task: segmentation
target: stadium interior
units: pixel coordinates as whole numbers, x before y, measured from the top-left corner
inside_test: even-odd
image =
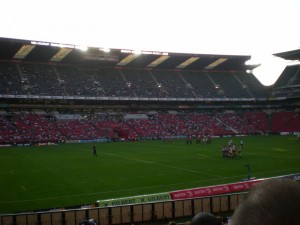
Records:
[[[89,48],[84,51],[75,46],[44,42],[7,39],[1,38],[0,72],[1,80],[0,87],[1,123],[0,144],[44,143],[71,140],[91,140],[101,138],[113,138],[117,136],[122,139],[153,138],[168,136],[181,136],[192,130],[196,133],[209,129],[211,135],[227,135],[274,132],[298,132],[300,121],[298,108],[300,93],[300,65],[288,66],[274,85],[267,87],[262,85],[250,71],[256,67],[244,64],[251,56],[198,55],[158,52],[136,52],[129,50],[113,49],[109,51],[105,49]],[[287,59],[299,59],[299,51],[277,54]]]
[[[245,65],[251,56],[195,54],[141,51],[122,49],[102,49],[91,47],[83,50],[73,45],[27,40],[0,38],[0,146],[14,146],[81,141],[128,141],[166,139],[183,139],[190,135],[226,136],[287,133],[297,135],[300,131],[300,65],[287,66],[277,81],[271,86],[263,86],[251,71],[260,65]],[[196,212],[191,210],[192,206],[201,205],[201,209],[211,212],[225,212],[234,210],[245,195],[241,194],[194,200],[189,199],[176,202],[158,203],[154,205],[133,205],[115,208],[94,208],[88,210],[15,215],[1,216],[0,225],[10,225],[15,224],[30,225],[39,221],[47,221],[43,224],[56,224],[65,225],[78,224],[80,218],[88,216],[95,218],[103,225],[139,223],[174,218],[174,207],[178,211],[178,218],[192,216]],[[285,59],[300,60],[300,50],[275,54]],[[159,213],[154,215],[145,213],[140,218],[131,213],[135,210],[140,211],[151,210]],[[120,215],[107,219],[104,215]],[[65,222],[55,223],[58,219]]]

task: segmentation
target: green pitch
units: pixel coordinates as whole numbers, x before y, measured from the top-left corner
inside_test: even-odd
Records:
[[[221,157],[221,146],[228,143],[229,138],[223,138],[213,139],[210,145],[197,145],[194,140],[193,145],[186,145],[184,140],[169,142],[153,141],[124,143],[96,143],[98,157],[93,157],[92,144],[63,144],[55,146],[29,147],[12,147],[0,149],[0,213],[15,212],[54,208],[62,208],[77,205],[93,204],[98,200],[172,191],[176,190],[220,184],[237,182],[247,177],[246,163],[251,165],[251,177],[262,178],[296,173],[300,173],[300,142],[293,136],[252,136],[243,138],[244,146],[241,159],[229,159]],[[235,144],[239,143],[240,137],[232,138]]]

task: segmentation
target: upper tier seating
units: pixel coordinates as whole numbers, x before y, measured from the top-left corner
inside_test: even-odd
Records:
[[[122,69],[71,66],[65,65],[27,64],[23,63],[17,64],[4,62],[0,62],[0,94],[27,95],[54,96],[75,96],[98,97],[133,97],[156,98],[252,98],[256,97],[263,98],[267,97],[268,91],[266,87],[262,86],[256,78],[251,74],[231,72],[217,72],[183,71],[155,70],[148,71],[144,70]],[[299,78],[295,77],[296,81],[298,82]]]
[[[275,83],[273,88],[272,93],[274,97],[300,97],[300,68],[299,64],[294,66],[290,66],[286,67],[282,74]]]

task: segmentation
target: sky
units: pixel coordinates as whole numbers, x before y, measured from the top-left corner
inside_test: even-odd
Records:
[[[50,0],[7,0],[1,2],[0,27],[0,37],[4,37],[79,45],[94,47],[111,48],[119,48],[156,51],[205,54],[251,55],[251,62],[262,64],[252,72],[264,85],[270,85],[274,83],[285,67],[285,63],[282,59],[272,56],[272,54],[291,50],[300,49],[300,25],[299,21],[300,7],[300,0],[167,0]]]

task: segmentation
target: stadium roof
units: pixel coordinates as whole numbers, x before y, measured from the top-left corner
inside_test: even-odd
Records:
[[[300,60],[300,49],[295,49],[297,50],[288,51],[274,54],[275,56],[280,57],[286,60]]]
[[[252,56],[232,55],[193,54],[181,53],[176,53],[152,51],[141,51],[126,49],[108,49],[93,47],[82,48],[82,46],[78,46],[67,44],[38,41],[16,39],[4,38],[0,38],[0,60],[4,61],[21,62],[32,62],[56,64],[93,65],[107,67],[133,68],[138,69],[151,69],[155,68],[160,69],[174,69],[203,70],[226,71],[244,71],[254,69],[258,65],[245,65],[245,62],[249,60]]]

